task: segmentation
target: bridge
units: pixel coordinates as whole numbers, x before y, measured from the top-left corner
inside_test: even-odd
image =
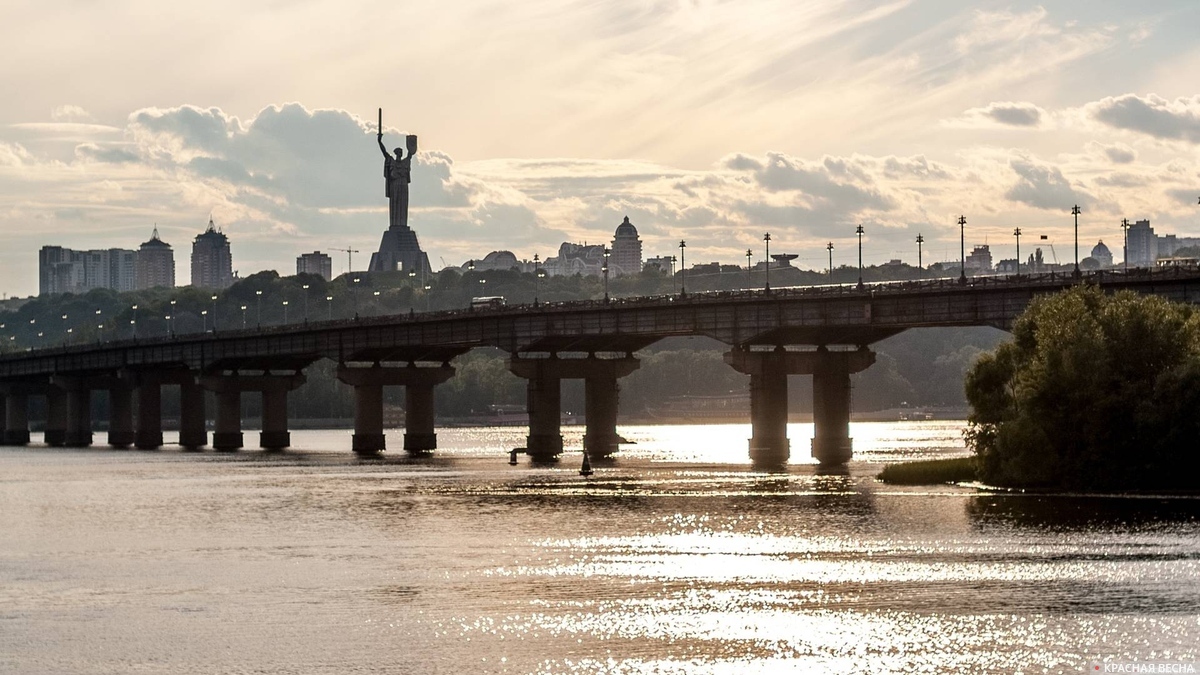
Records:
[[[869,345],[910,328],[990,325],[1005,330],[1035,297],[1085,282],[1111,292],[1125,289],[1200,304],[1200,271],[1183,269],[1098,272],[1079,277],[1046,275],[909,282],[685,294],[418,313],[37,349],[0,356],[0,396],[3,406],[3,443],[18,446],[29,442],[29,398],[46,397],[45,441],[48,445],[83,447],[93,443],[91,404],[93,392],[106,391],[109,398],[108,445],[153,449],[163,445],[161,395],[163,386],[180,386],[180,446],[196,450],[209,444],[204,391],[212,392],[216,402],[211,447],[229,452],[243,447],[241,395],[256,391],[262,398],[261,448],[280,449],[289,446],[287,394],[305,381],[304,369],[321,358],[338,363],[337,377],[354,391],[355,406],[353,451],[367,456],[385,450],[382,387],[405,386],[406,415],[404,450],[417,454],[436,450],[434,387],[454,376],[453,358],[477,347],[496,347],[509,353],[509,371],[527,381],[528,436],[525,451],[536,461],[553,461],[564,451],[559,419],[561,379],[585,380],[585,451],[595,458],[618,452],[618,380],[638,369],[637,350],[671,336],[708,336],[730,346],[724,361],[750,378],[750,459],[759,466],[780,465],[791,456],[786,430],[789,374],[812,374],[815,431],[811,452],[822,465],[840,465],[850,460],[850,376],[875,362]]]

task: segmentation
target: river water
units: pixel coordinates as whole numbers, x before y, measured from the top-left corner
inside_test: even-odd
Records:
[[[819,475],[806,456],[812,425],[791,425],[795,460],[785,473],[756,473],[746,467],[746,425],[621,427],[633,444],[589,478],[579,477],[577,450],[553,468],[507,465],[507,448],[523,445],[522,428],[445,429],[434,458],[359,460],[351,456],[349,431],[293,431],[294,450],[271,455],[252,449],[233,454],[0,447],[0,673],[444,673],[1085,672],[1094,661],[1196,661],[1200,655],[1200,499],[1001,495],[963,487],[896,488],[872,479],[887,461],[963,454],[959,421],[853,424],[856,455],[847,475]],[[567,447],[579,448],[582,428],[566,428]]]

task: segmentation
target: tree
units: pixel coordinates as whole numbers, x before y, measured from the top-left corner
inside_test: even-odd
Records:
[[[981,479],[996,485],[1094,490],[1200,488],[1200,454],[1194,449],[1200,428],[1200,315],[1190,306],[1128,292],[1106,295],[1094,287],[1080,287],[1034,301],[1014,325],[1013,339],[978,360],[966,377],[966,395],[972,407],[966,438],[979,457]]]

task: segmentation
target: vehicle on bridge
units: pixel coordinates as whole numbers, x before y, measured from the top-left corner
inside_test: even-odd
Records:
[[[506,302],[504,296],[482,296],[471,298],[470,310],[501,308],[505,306]]]

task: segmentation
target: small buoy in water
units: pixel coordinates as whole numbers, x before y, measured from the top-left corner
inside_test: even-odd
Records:
[[[583,460],[579,475],[587,477],[594,473],[591,467],[590,463],[589,456],[586,450],[583,453]]]
[[[518,450],[514,448],[510,451],[509,464],[510,465],[514,466],[518,464],[517,460]]]

